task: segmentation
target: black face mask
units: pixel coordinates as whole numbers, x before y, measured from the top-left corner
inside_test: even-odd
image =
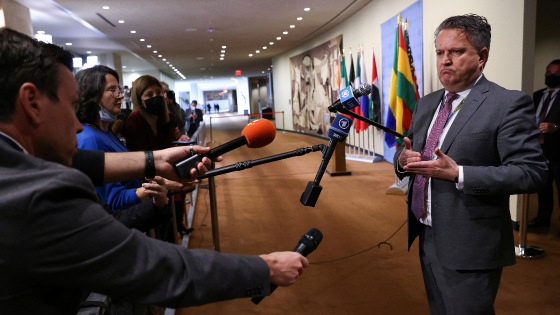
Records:
[[[163,96],[155,96],[144,101],[146,107],[145,109],[149,114],[157,116],[158,115],[163,111],[165,102]]]
[[[549,76],[545,76],[545,85],[551,88],[554,88],[560,86],[560,76],[558,75],[547,75]]]

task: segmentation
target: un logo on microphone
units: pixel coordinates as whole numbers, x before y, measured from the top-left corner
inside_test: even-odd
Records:
[[[342,97],[346,98],[349,97],[350,93],[348,90],[343,90],[341,94],[342,96]]]
[[[339,127],[343,129],[347,129],[349,127],[350,123],[349,119],[343,118],[339,121]]]

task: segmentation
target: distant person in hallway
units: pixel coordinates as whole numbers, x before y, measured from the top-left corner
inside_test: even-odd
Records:
[[[127,109],[127,110],[131,109],[131,92],[127,84],[126,86],[125,84],[124,89],[124,108],[121,109]]]
[[[494,304],[501,278],[503,267],[512,265],[516,262],[509,204],[509,195],[537,192],[545,183],[547,172],[546,162],[538,141],[539,131],[535,122],[533,104],[529,96],[519,91],[507,90],[488,80],[482,73],[489,56],[491,29],[485,17],[471,14],[448,18],[439,25],[434,34],[438,77],[444,88],[421,98],[415,106],[408,135],[394,157],[395,172],[400,179],[409,176],[408,213],[409,248],[419,235],[420,261],[431,314],[495,314]]]
[[[180,134],[183,135],[185,134],[185,126],[187,117],[185,111],[181,107],[176,101],[176,97],[175,92],[171,90],[168,90],[164,92],[165,99],[169,112],[175,115],[175,117]]]
[[[207,112],[210,113],[211,111],[211,106],[208,102],[207,107]]]
[[[91,180],[80,171],[68,167],[77,151],[76,134],[82,132],[83,128],[75,113],[75,104],[80,97],[73,73],[72,55],[58,46],[39,42],[25,35],[7,28],[0,28],[0,142],[0,193],[2,197],[2,210],[0,214],[0,277],[3,285],[0,291],[0,314],[76,314],[84,291],[94,291],[133,303],[144,302],[172,308],[179,308],[238,298],[249,298],[270,295],[270,282],[284,287],[293,284],[308,264],[307,258],[293,252],[277,252],[266,255],[250,256],[223,254],[209,250],[190,250],[184,247],[154,240],[137,231],[127,228],[105,212],[97,202],[97,197]],[[194,153],[206,153],[210,149],[194,146]],[[117,155],[138,155],[131,153],[113,153]],[[211,161],[205,160],[207,168]]]
[[[201,121],[203,121],[203,114],[201,110],[197,108],[197,101],[193,100],[190,107],[186,110],[187,122],[185,129],[187,130],[187,136],[191,137],[195,133],[199,126]]]
[[[528,223],[528,228],[549,227],[554,207],[554,201],[553,182],[556,182],[557,191],[560,192],[560,133],[557,126],[560,125],[560,97],[557,96],[560,89],[560,59],[556,59],[549,63],[546,69],[545,76],[545,82],[546,88],[535,92],[533,95],[533,99],[536,116],[536,122],[541,132],[539,139],[544,155],[549,160],[548,169],[548,178],[546,184],[538,194],[538,216]]]

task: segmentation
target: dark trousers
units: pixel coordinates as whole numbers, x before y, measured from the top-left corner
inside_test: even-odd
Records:
[[[554,202],[553,181],[555,181],[557,186],[557,190],[560,197],[560,185],[559,187],[560,179],[560,162],[556,159],[552,157],[545,152],[545,156],[549,161],[548,168],[548,176],[546,184],[538,194],[538,214],[537,218],[540,220],[550,221],[552,214],[554,206]]]
[[[484,270],[456,270],[448,269],[441,265],[436,255],[433,237],[433,231],[431,227],[425,226],[420,236],[420,257],[423,276],[431,314],[438,315],[452,315],[495,314],[494,307],[494,303],[500,282],[502,272],[503,268]]]

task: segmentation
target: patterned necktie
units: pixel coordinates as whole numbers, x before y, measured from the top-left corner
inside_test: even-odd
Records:
[[[421,157],[421,161],[428,161],[432,160],[432,156],[437,145],[440,136],[451,112],[452,103],[459,95],[450,91],[443,107],[439,112],[428,137],[423,151]],[[413,185],[412,204],[411,209],[417,219],[421,218],[425,212],[425,198],[427,177],[417,174],[416,174]]]
[[[538,118],[539,123],[538,123],[540,126],[540,123],[544,122],[544,121],[546,117],[549,106],[551,101],[551,97],[553,93],[549,91],[548,94],[548,95],[543,104],[541,111],[539,115],[539,120]],[[539,136],[539,140],[542,140],[543,135],[542,132]]]

